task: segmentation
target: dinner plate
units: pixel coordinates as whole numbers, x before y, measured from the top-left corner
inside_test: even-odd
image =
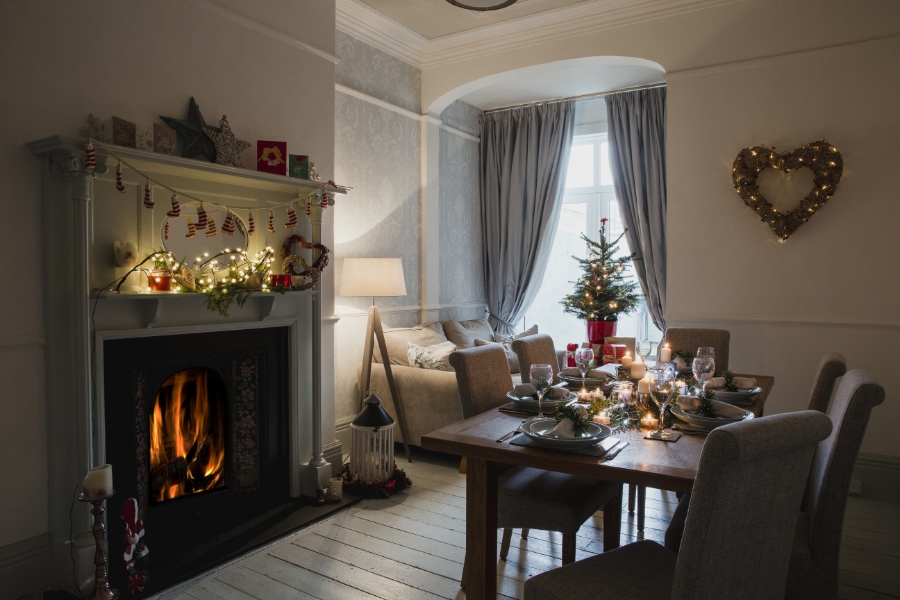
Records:
[[[716,399],[722,401],[733,404],[752,404],[752,400],[760,393],[762,392],[762,388],[758,386],[752,389],[739,389],[738,391],[732,392],[721,389],[712,388],[715,393]]]
[[[571,389],[580,389],[582,384],[581,376],[569,376],[559,372],[558,377]],[[602,379],[587,377],[589,378],[585,378],[584,384],[587,389],[592,389],[597,387],[601,387],[608,384],[609,380],[608,378]]]
[[[589,423],[586,432],[578,437],[569,438],[547,435],[556,425],[553,419],[527,420],[521,427],[521,431],[532,440],[541,445],[549,448],[568,449],[577,449],[591,447],[612,434],[611,428],[595,423]]]
[[[536,410],[538,409],[538,401],[536,397],[528,396],[520,396],[512,392],[508,392],[507,397],[520,407]],[[576,399],[577,395],[570,391],[566,397],[559,399],[551,399],[545,398],[542,404],[544,409],[555,409]]]
[[[691,425],[703,427],[715,427],[754,418],[753,412],[745,411],[741,411],[743,415],[739,418],[728,418],[714,417],[716,418],[703,417],[686,411],[679,406],[676,405],[672,407],[671,412],[679,419]],[[734,407],[728,406],[734,410],[739,410]],[[718,401],[711,401],[715,403]]]

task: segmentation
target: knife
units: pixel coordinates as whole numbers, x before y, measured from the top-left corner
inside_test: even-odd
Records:
[[[626,447],[631,443],[627,441],[625,441],[615,446],[612,450],[608,452],[603,462],[609,461],[613,459]]]

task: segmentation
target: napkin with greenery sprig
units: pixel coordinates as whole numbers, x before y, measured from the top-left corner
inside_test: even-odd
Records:
[[[555,428],[548,433],[564,437],[575,437],[585,432],[590,424],[595,413],[592,407],[576,404],[569,404],[559,408],[554,418]]]

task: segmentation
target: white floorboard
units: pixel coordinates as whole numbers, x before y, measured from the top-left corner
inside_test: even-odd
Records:
[[[322,600],[379,598],[386,600],[465,599],[465,594],[458,588],[465,554],[465,476],[457,473],[458,462],[450,457],[416,454],[413,463],[402,463],[414,486],[385,500],[366,500],[335,515],[156,597],[156,600],[277,600],[317,598]],[[900,505],[849,498],[842,545],[839,597],[844,600],[881,600],[900,597]],[[524,582],[530,577],[560,565],[561,534],[532,530],[526,540],[515,530],[508,559],[498,563],[498,589],[500,598],[522,598]],[[623,508],[622,544],[647,538],[661,542],[677,501],[674,493],[648,489],[645,532],[636,531],[636,517]],[[603,517],[601,511],[581,527],[576,540],[578,560],[602,552]]]

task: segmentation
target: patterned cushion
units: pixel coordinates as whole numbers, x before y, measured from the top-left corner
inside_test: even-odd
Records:
[[[411,342],[420,346],[430,346],[447,341],[440,322],[436,322],[428,324],[409,328],[384,329],[385,340],[391,364],[409,366],[407,351],[407,343]],[[375,362],[379,363],[383,362],[376,344],[376,348],[373,353]]]
[[[407,342],[407,354],[409,366],[427,369],[445,371],[453,371],[448,359],[450,354],[457,349],[451,340],[438,344],[426,347],[420,346],[411,342]]]
[[[443,330],[447,339],[451,341],[460,349],[470,348],[475,346],[475,339],[492,339],[493,331],[490,324],[487,320],[482,318],[466,321],[446,321],[442,322]]]

